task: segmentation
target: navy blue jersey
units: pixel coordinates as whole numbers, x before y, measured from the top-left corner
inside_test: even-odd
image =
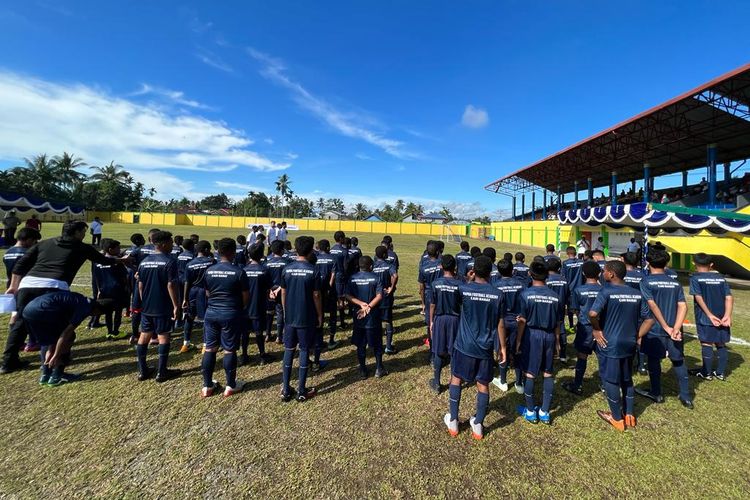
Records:
[[[557,255],[551,254],[547,254],[543,256],[544,261],[549,265],[549,263],[553,260],[554,260],[560,261],[560,259]]]
[[[518,316],[520,313],[520,294],[522,290],[526,288],[525,284],[513,277],[502,277],[494,283],[495,287],[504,295],[504,307],[503,316]]]
[[[576,258],[569,258],[562,262],[561,273],[568,283],[571,292],[584,283],[585,279],[582,278],[581,267],[584,261]]]
[[[173,249],[171,250],[170,255],[174,258],[178,258],[179,256],[183,251],[182,247],[178,245],[173,245]]]
[[[557,294],[560,300],[559,304],[561,309],[560,314],[560,321],[564,316],[564,309],[568,302],[569,298],[569,285],[562,275],[553,273],[550,273],[546,282],[547,286]]]
[[[139,247],[133,244],[129,247],[123,252],[123,256],[128,257],[136,250],[139,248]]]
[[[184,251],[177,257],[178,271],[178,278],[181,283],[184,283],[186,279],[186,270],[187,266],[195,257],[194,252]]]
[[[244,268],[244,271],[248,285],[249,297],[249,302],[247,312],[248,319],[258,319],[266,315],[268,295],[272,282],[271,274],[264,264],[256,263],[251,263]]]
[[[43,311],[43,317],[39,318],[33,318],[33,320],[42,321],[56,325],[63,329],[70,325],[76,327],[82,323],[91,313],[92,307],[92,301],[86,297],[78,293],[67,291],[60,291],[45,294],[31,301],[24,312],[24,318],[29,319],[25,311]]]
[[[521,312],[519,316],[525,319],[528,328],[532,328],[549,332],[553,332],[562,319],[560,311],[560,300],[557,294],[552,290],[546,286],[533,286],[522,290],[520,297],[520,308]]]
[[[236,252],[232,264],[233,265],[240,268],[240,269],[244,268],[247,263],[247,258],[244,247],[240,245],[236,245]]]
[[[386,260],[382,259],[376,259],[373,265],[373,271],[378,277],[380,282],[383,289],[390,288],[393,276],[397,274],[396,268]]]
[[[500,278],[500,274],[498,269],[495,263],[493,263],[492,262],[489,282],[494,285]]]
[[[602,288],[601,284],[591,284],[585,283],[577,288],[571,293],[570,309],[578,312],[578,323],[585,326],[590,326],[590,322],[588,314],[595,300]]]
[[[664,274],[673,279],[676,280],[678,279],[678,273],[672,269],[668,267],[664,269]],[[647,276],[651,274],[651,270],[647,265],[645,269],[644,267],[643,272],[644,276]]]
[[[349,259],[354,259],[358,260],[362,255],[362,250],[358,247],[352,247],[348,249],[348,253]]]
[[[399,259],[397,255],[393,250],[389,249],[388,252],[386,259],[389,263],[393,264],[397,271],[399,268]]]
[[[589,310],[598,314],[600,325],[607,343],[606,347],[597,346],[597,352],[601,355],[612,358],[624,358],[632,356],[636,351],[636,344],[639,327],[642,321],[650,316],[649,309],[640,292],[627,285],[615,285],[610,283],[608,287],[602,288]]]
[[[117,296],[127,295],[128,289],[127,283],[128,281],[128,272],[126,268],[118,264],[115,257],[109,257],[113,262],[106,264],[96,263],[93,267],[93,276],[97,288],[102,297],[113,298]]]
[[[169,283],[177,283],[177,262],[170,255],[162,253],[155,253],[144,258],[138,268],[138,279],[142,286],[141,300],[142,304],[142,313],[151,316],[162,316],[171,315],[173,311],[173,305],[167,287]]]
[[[466,277],[468,270],[468,265],[469,261],[473,260],[469,252],[461,251],[455,255],[457,275],[460,279],[464,279]]]
[[[326,290],[331,288],[331,275],[335,274],[336,266],[336,260],[330,253],[322,252],[317,253],[317,259],[315,264],[317,268],[320,281],[320,290]]]
[[[529,275],[529,267],[525,264],[520,262],[516,262],[513,266],[513,276],[520,281],[528,286],[531,284],[531,279]]]
[[[640,290],[645,301],[653,300],[659,309],[667,324],[671,326],[675,324],[677,312],[677,306],[679,302],[685,302],[685,298],[683,289],[679,282],[665,274],[651,274],[643,278],[640,285]],[[657,336],[667,336],[667,334],[660,325],[658,321],[655,321],[648,335]]]
[[[156,254],[157,252],[155,245],[151,244],[147,244],[140,247],[133,249],[129,256],[133,258],[135,265],[136,269],[145,258],[150,255]]]
[[[624,280],[625,284],[637,290],[640,290],[640,283],[643,278],[643,274],[641,270],[637,269],[627,270]]]
[[[206,270],[204,279],[205,287],[208,296],[207,305],[207,309],[217,313],[230,314],[236,314],[242,312],[243,308],[243,301],[242,292],[248,291],[248,283],[245,277],[243,270],[232,264],[227,262],[220,262],[210,267]]]
[[[430,258],[421,260],[418,276],[418,282],[424,284],[425,296],[425,302],[428,304],[431,296],[430,292],[432,283],[437,279],[442,276],[442,267],[440,259],[428,259]]]
[[[204,287],[203,281],[206,269],[214,264],[215,260],[211,257],[198,256],[196,257],[186,264],[184,281],[187,283],[191,283],[191,286],[198,287]]]
[[[315,291],[320,289],[320,280],[315,265],[305,260],[298,260],[284,266],[280,285],[286,292],[284,312],[285,324],[291,327],[300,328],[316,327],[318,323],[318,318],[313,296]]]
[[[272,288],[275,288],[281,286],[282,277],[284,269],[289,263],[290,261],[286,258],[282,256],[273,255],[266,260],[265,264],[269,271],[271,275],[272,281]]]
[[[727,297],[732,295],[729,285],[723,275],[715,272],[696,272],[690,278],[690,284],[689,293],[693,296],[701,296],[710,312],[719,319],[723,318],[726,311],[725,306],[725,301]],[[696,324],[713,326],[708,317],[695,301],[694,310],[695,312]]]
[[[503,294],[489,283],[470,282],[461,284],[459,288],[461,304],[461,311],[458,332],[453,347],[464,355],[480,359],[492,359],[494,346],[498,333],[498,325],[503,313],[504,307]]]
[[[293,261],[294,259],[295,261],[298,256],[298,254],[293,250],[288,250],[283,253],[283,257],[289,262]]]
[[[28,249],[22,247],[18,247],[14,246],[7,250],[3,257],[3,263],[4,263],[8,279],[9,280],[11,279],[12,271],[15,265],[16,261],[24,255]]]
[[[461,302],[461,294],[459,288],[462,282],[458,278],[448,277],[440,277],[432,284],[430,304],[435,305],[435,316],[444,315],[460,316]]]
[[[330,252],[334,259],[336,263],[335,268],[336,279],[339,281],[343,281],[345,274],[347,265],[348,257],[348,251],[341,244],[337,243],[331,247]]]
[[[604,275],[603,272],[606,265],[606,260],[600,260],[596,261],[595,259],[595,262],[599,265],[600,269],[599,281],[602,286],[605,287],[609,286],[609,282],[608,282],[604,279]],[[582,276],[583,278],[583,273]]]
[[[347,286],[347,295],[364,302],[369,303],[379,295],[383,295],[383,288],[379,278],[375,273],[369,272],[358,272],[349,279]],[[354,328],[372,329],[381,327],[381,315],[379,307],[373,308],[370,313],[361,319],[357,318],[357,314],[358,309],[355,306],[354,323]]]

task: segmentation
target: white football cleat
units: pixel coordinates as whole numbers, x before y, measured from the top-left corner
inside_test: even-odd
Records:
[[[444,422],[447,428],[449,433],[452,437],[456,437],[459,433],[458,426],[458,420],[451,420],[451,416],[449,412],[444,415]]]

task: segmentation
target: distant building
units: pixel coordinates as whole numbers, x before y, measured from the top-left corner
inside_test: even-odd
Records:
[[[430,223],[443,224],[447,222],[447,218],[437,213],[431,213],[422,215],[420,214],[415,214],[407,214],[402,220],[402,222],[419,223]]]
[[[419,214],[411,213],[405,216],[402,220],[402,222],[413,223],[418,222],[422,222],[419,217],[420,217]]]
[[[372,214],[370,215],[364,219],[364,221],[373,222],[384,222],[383,219],[376,214]]]
[[[340,212],[332,210],[329,210],[322,212],[321,217],[322,219],[327,220],[340,220],[344,218],[344,214]]]

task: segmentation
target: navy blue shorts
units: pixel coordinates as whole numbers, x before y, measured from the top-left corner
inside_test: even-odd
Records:
[[[206,313],[207,303],[205,288],[201,287],[192,287],[189,292],[189,313],[192,318],[198,318],[203,319]]]
[[[507,315],[503,321],[505,330],[506,338],[506,346],[507,352],[511,354],[515,353],[515,345],[517,338],[518,328],[517,317],[514,313],[514,315]],[[496,351],[498,350],[496,345]]]
[[[174,323],[170,315],[165,315],[157,316],[142,314],[141,319],[141,332],[159,335],[170,334],[173,329]]]
[[[697,324],[697,331],[700,342],[720,344],[725,344],[729,342],[731,337],[731,329],[726,327],[716,327],[712,325],[703,325]]]
[[[263,315],[259,318],[247,318],[245,325],[246,325],[247,331],[258,334],[262,334],[266,330],[267,322],[267,315]]]
[[[555,344],[555,337],[554,333],[530,328],[524,334],[524,340],[528,340],[528,347],[525,353],[525,371],[535,377],[541,373],[539,372],[553,373],[553,363]]]
[[[492,358],[485,359],[472,357],[462,353],[458,350],[454,350],[451,362],[451,372],[453,376],[457,377],[466,382],[478,382],[486,385],[493,379],[494,363]]]
[[[56,344],[63,331],[68,325],[58,321],[49,321],[49,313],[36,306],[32,303],[23,308],[23,319],[25,324],[29,330],[36,338],[39,344],[45,346]]]
[[[650,358],[663,359],[666,357],[673,361],[684,361],[684,341],[675,341],[667,336],[654,336],[648,334],[641,340],[641,352]]]
[[[624,382],[632,382],[632,376],[633,360],[632,356],[624,358],[614,358],[601,355],[598,355],[599,367],[599,374],[601,379],[611,383],[619,385]]]
[[[315,346],[316,334],[317,327],[295,327],[286,325],[284,329],[283,338],[285,348],[290,349],[295,349],[298,345],[301,350],[307,350]]]
[[[352,344],[358,347],[363,347],[368,345],[376,352],[381,351],[383,346],[382,339],[383,334],[382,327],[378,327],[374,328],[354,328],[352,334],[351,340]]]
[[[434,319],[431,342],[430,346],[433,353],[438,356],[443,356],[452,355],[454,342],[458,331],[459,323],[459,317],[452,315],[437,315]]]
[[[576,332],[574,342],[575,349],[580,353],[589,355],[593,353],[595,344],[595,341],[593,337],[593,328],[590,326],[582,325],[580,322],[576,324]]]
[[[216,348],[220,344],[225,351],[233,351],[238,348],[241,334],[245,323],[245,318],[241,316],[229,316],[215,313],[211,311],[207,311],[204,320],[204,326],[203,330],[205,347],[210,348]]]
[[[337,297],[344,297],[346,294],[346,281],[344,276],[337,274],[335,278],[335,291]]]

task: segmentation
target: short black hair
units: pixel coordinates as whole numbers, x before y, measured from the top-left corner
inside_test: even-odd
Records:
[[[144,242],[146,241],[144,236],[140,233],[133,233],[130,238],[131,243],[132,243],[137,246],[141,246],[146,243]]]
[[[441,259],[441,263],[443,270],[454,273],[456,269],[456,261],[454,257],[450,254],[444,254]]]
[[[460,243],[460,247],[462,250],[463,251],[468,252],[470,248],[470,246],[468,242],[466,241],[461,241]]]
[[[357,237],[352,237],[351,240],[352,245],[357,247],[359,242]]]
[[[160,229],[156,228],[151,228],[148,232],[149,237],[156,233],[161,231]]]
[[[196,247],[196,251],[200,254],[208,256],[210,256],[212,248],[211,243],[206,240],[201,240],[197,243]]]
[[[491,273],[492,269],[492,262],[488,257],[484,255],[479,255],[475,260],[474,265],[474,269],[475,275],[481,278],[486,280],[490,278]]]
[[[237,248],[235,240],[228,238],[222,238],[218,243],[218,252],[220,256],[228,258],[233,257],[236,253]]]
[[[158,231],[151,235],[151,242],[155,245],[163,245],[169,243],[172,238],[172,233],[168,231]]]
[[[659,269],[664,269],[667,265],[670,259],[669,255],[666,251],[660,250],[651,250],[648,254],[646,259],[650,266]]]
[[[100,246],[102,250],[104,250],[106,245],[108,245],[111,240],[112,242],[112,238],[103,238],[100,243],[99,246]]]
[[[105,242],[106,241],[102,240],[102,249],[106,251],[108,251],[115,248],[120,246],[122,244],[117,240],[113,239],[109,239]]]
[[[541,256],[537,255],[532,258],[532,262],[546,262],[544,258]]]
[[[493,263],[496,259],[496,251],[494,248],[490,247],[485,247],[482,252],[483,255],[488,257],[489,258],[490,258]]]
[[[525,254],[522,252],[516,252],[515,256],[515,260],[518,261],[523,262],[525,259]]]
[[[481,249],[477,246],[472,246],[470,252],[471,256],[475,258],[481,255],[482,255],[482,253]]]
[[[548,261],[547,264],[549,271],[557,273],[559,273],[561,268],[561,263],[559,259],[553,258]]]
[[[427,243],[426,250],[428,256],[431,257],[437,257],[438,253],[438,247],[435,241],[431,241]]]
[[[295,239],[294,247],[296,251],[299,256],[304,257],[308,257],[313,250],[315,242],[313,237],[309,236],[300,236]]]
[[[576,248],[573,246],[568,246],[566,249],[566,253],[570,255],[575,255],[577,252]]]
[[[630,241],[631,243],[635,243],[636,239],[635,238],[631,238]]]
[[[381,245],[381,246],[376,247],[375,252],[376,257],[380,259],[385,259],[387,256],[387,249],[386,247]]]
[[[505,252],[504,255],[503,260],[505,260],[512,263],[513,259],[513,254],[509,252]]]
[[[244,246],[247,242],[247,240],[245,236],[243,235],[238,235],[236,238],[236,243]]]
[[[322,251],[327,253],[330,249],[330,244],[329,240],[325,239],[322,239],[318,241],[318,248]]]
[[[546,247],[546,251],[549,252],[554,252],[555,250],[555,246],[552,244],[547,244]]]
[[[366,255],[364,255],[359,258],[359,269],[362,270],[368,270],[372,269],[373,263],[373,261],[371,257]]]
[[[511,277],[513,274],[513,270],[514,270],[512,262],[505,259],[503,259],[498,262],[497,267],[500,275],[504,277]]]
[[[62,236],[72,237],[76,232],[85,231],[88,227],[87,223],[83,221],[68,221],[63,224],[61,232]]]
[[[391,236],[389,235],[384,235],[382,239],[383,242],[388,244],[389,245],[391,244],[393,240]]]
[[[190,237],[196,244],[200,241],[200,239],[199,235],[195,234],[191,234]]]
[[[291,251],[293,247],[292,246],[292,242],[289,240],[284,240],[284,249],[287,251]]]
[[[626,274],[626,268],[624,263],[620,261],[614,260],[612,261],[608,261],[605,265],[605,269],[611,272],[621,280],[625,278]]]
[[[180,235],[176,235],[173,239],[174,239],[174,243],[181,246],[182,245],[184,241],[184,237]]]
[[[194,251],[196,244],[191,238],[189,238],[184,240],[182,245],[185,251],[190,252]]]
[[[253,261],[260,262],[262,259],[264,254],[265,246],[263,243],[256,243],[252,245],[248,250],[248,254],[249,258]]]
[[[436,240],[435,242],[438,248],[438,252],[441,253],[444,251],[445,246],[445,242],[440,240]]]
[[[344,238],[345,238],[345,234],[344,232],[339,230],[334,233],[334,241],[338,242],[336,243],[341,243]]]
[[[592,256],[596,254],[598,254],[602,256],[603,257],[605,256],[604,252],[600,249],[596,249],[592,251]]]
[[[280,240],[276,240],[271,243],[270,248],[272,254],[279,256],[283,255],[285,249],[284,242]]]
[[[549,277],[549,273],[548,267],[546,263],[537,261],[533,261],[529,267],[529,273],[533,280],[540,281],[544,281]]]
[[[701,252],[696,254],[693,257],[693,262],[698,265],[705,266],[709,266],[712,262],[712,258],[708,255],[705,253]]]
[[[590,260],[585,262],[584,262],[581,269],[586,279],[598,279],[601,271],[600,266],[595,262]]]
[[[635,267],[638,265],[638,257],[636,253],[632,252],[627,252],[622,256],[624,264],[629,265]]]
[[[584,257],[586,257],[590,259],[593,258],[593,251],[589,249],[586,249],[584,253]]]
[[[28,227],[24,227],[17,232],[16,238],[23,241],[28,240],[35,240],[37,241],[41,239],[41,235],[39,231],[33,228]]]

